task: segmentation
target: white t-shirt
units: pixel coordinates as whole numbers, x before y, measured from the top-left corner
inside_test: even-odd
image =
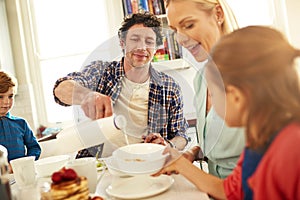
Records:
[[[141,141],[142,136],[147,134],[148,127],[147,122],[148,124],[148,107],[149,87],[150,77],[146,82],[142,83],[135,83],[124,77],[122,81],[122,89],[120,94],[114,106],[114,113],[118,115],[122,114],[127,120],[127,126],[124,132],[129,136],[128,140],[133,140],[132,143],[136,143]]]

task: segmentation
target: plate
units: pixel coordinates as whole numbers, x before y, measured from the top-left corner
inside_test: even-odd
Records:
[[[109,195],[117,198],[128,199],[136,199],[148,197],[156,195],[161,193],[169,189],[174,182],[174,179],[170,176],[165,175],[161,175],[157,177],[153,177],[148,175],[144,175],[142,176],[137,176],[126,178],[122,178],[118,179],[107,188],[106,191]]]
[[[119,169],[118,165],[115,160],[111,157],[105,158],[105,163],[109,170],[111,172],[115,175],[123,176],[126,175],[132,176],[143,175],[151,175],[155,173],[161,169],[150,170],[152,171],[135,172],[131,172]],[[113,173],[112,171],[113,169]]]

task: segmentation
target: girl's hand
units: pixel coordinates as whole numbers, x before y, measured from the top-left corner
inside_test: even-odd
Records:
[[[169,156],[168,156],[165,164],[163,168],[158,172],[152,175],[153,176],[158,176],[162,174],[166,174],[169,175],[173,174],[177,174],[179,173],[177,169],[176,162],[181,158],[183,158],[182,155],[177,149],[167,146],[163,153],[164,154],[170,153],[169,154]]]
[[[169,155],[164,166],[160,171],[155,174],[151,175],[154,176],[158,176],[162,174],[166,174],[169,175],[174,174],[178,174],[179,172],[179,170],[177,168],[177,163],[182,161],[184,159],[185,161],[185,159],[191,162],[191,164],[194,160],[203,159],[203,154],[201,148],[198,146],[194,146],[189,150],[183,153],[181,153],[177,150],[173,148],[169,147],[168,147],[164,150],[164,154],[169,153]]]

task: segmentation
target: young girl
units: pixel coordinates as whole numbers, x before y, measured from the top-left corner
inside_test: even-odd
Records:
[[[21,157],[28,156],[33,156],[37,159],[39,158],[41,151],[40,145],[38,143],[32,131],[26,121],[22,118],[11,115],[9,111],[13,108],[14,102],[14,97],[16,93],[17,87],[17,82],[15,78],[4,72],[0,70],[0,144],[6,147],[8,151],[8,161]]]
[[[299,76],[294,59],[300,56],[300,51],[293,48],[287,41],[282,34],[273,29],[260,26],[251,26],[236,31],[222,38],[211,51],[211,58],[206,67],[206,76],[212,95],[213,104],[218,114],[225,120],[227,125],[231,127],[245,127],[246,131],[247,144],[234,171],[224,180],[212,176],[200,170],[173,149],[169,149],[172,158],[158,174],[164,173],[179,172],[203,191],[217,199],[300,199],[300,152],[298,148],[300,141],[300,85]],[[221,105],[225,97],[226,103],[225,108]]]

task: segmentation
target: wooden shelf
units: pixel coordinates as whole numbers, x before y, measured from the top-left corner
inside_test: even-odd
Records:
[[[166,71],[180,69],[185,69],[190,68],[190,66],[185,60],[181,59],[176,59],[172,60],[169,60],[156,62],[152,62],[152,64],[154,68],[160,71]]]

